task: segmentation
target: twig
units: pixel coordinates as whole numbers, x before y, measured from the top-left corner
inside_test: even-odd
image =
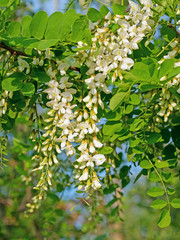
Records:
[[[11,54],[17,56],[21,55],[22,56],[27,56],[25,57],[29,56],[25,53],[21,51],[16,50],[6,45],[2,42],[0,42],[0,47],[9,51],[10,51]]]
[[[0,47],[9,51],[10,51],[11,54],[17,56],[23,56],[27,57],[29,56],[25,53],[21,51],[16,50],[6,45],[5,43],[1,42],[0,43]],[[76,67],[74,67],[70,66],[70,69],[73,70],[80,72],[80,68]]]

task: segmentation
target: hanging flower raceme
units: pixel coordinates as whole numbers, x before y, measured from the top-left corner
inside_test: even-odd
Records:
[[[130,56],[133,50],[138,49],[138,44],[143,38],[146,32],[151,29],[148,22],[149,18],[152,14],[150,9],[151,5],[151,0],[146,3],[142,1],[143,8],[130,0],[130,10],[129,14],[124,16],[118,15],[113,16],[110,12],[105,16],[103,26],[96,25],[94,31],[91,48],[88,48],[86,43],[78,42],[78,46],[79,50],[73,55],[60,60],[58,59],[54,60],[54,53],[47,49],[43,57],[33,59],[33,64],[41,66],[46,61],[50,62],[45,72],[50,76],[51,80],[47,83],[47,87],[44,91],[47,95],[47,107],[51,109],[47,113],[48,117],[44,120],[47,124],[44,130],[41,143],[33,148],[37,153],[33,158],[38,158],[40,162],[40,166],[34,170],[42,170],[41,180],[35,187],[47,190],[46,181],[50,186],[52,174],[50,170],[50,166],[58,163],[57,154],[61,153],[61,151],[65,151],[67,156],[72,156],[76,155],[75,170],[76,173],[75,178],[80,180],[79,188],[85,187],[85,191],[91,187],[97,190],[101,185],[97,173],[98,167],[102,165],[106,160],[104,155],[97,152],[104,146],[98,138],[99,128],[96,126],[99,121],[97,116],[99,107],[104,108],[104,105],[101,99],[101,92],[108,94],[111,92],[107,84],[107,80],[110,79],[110,72],[112,83],[118,77],[122,78],[121,70],[129,70],[134,65],[134,61]],[[77,88],[73,86],[73,82],[67,73],[71,67],[74,71],[84,64],[89,68],[86,73],[87,77],[79,88],[86,86],[84,91],[79,91],[79,99],[78,106],[83,107],[80,109],[75,109],[77,106],[73,95],[77,93]],[[28,65],[25,60],[19,59],[20,71],[25,69],[29,70]],[[53,65],[50,64],[53,57]],[[81,143],[75,146],[73,143]],[[38,198],[42,197],[41,193]]]
[[[92,39],[92,44],[91,49],[86,60],[86,64],[89,69],[86,74],[90,75],[94,74],[98,72],[102,74],[96,77],[101,79],[101,83],[99,87],[103,92],[106,88],[106,84],[104,84],[106,78],[109,78],[109,74],[112,70],[113,74],[112,77],[112,81],[115,81],[118,76],[122,79],[121,70],[129,70],[134,65],[134,61],[130,56],[132,53],[132,51],[138,49],[138,44],[144,37],[146,32],[148,32],[151,28],[149,24],[149,17],[152,16],[152,12],[149,7],[152,7],[152,1],[142,1],[142,8],[137,4],[132,1],[129,1],[130,7],[130,11],[128,15],[111,15],[110,11],[104,18],[105,18],[103,27],[95,26],[95,33]],[[82,42],[78,45],[82,48]]]

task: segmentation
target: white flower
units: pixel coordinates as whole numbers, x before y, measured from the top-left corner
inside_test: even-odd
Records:
[[[93,178],[92,185],[92,187],[96,190],[100,188],[101,186],[100,182],[98,178]]]
[[[56,99],[52,100],[46,103],[48,104],[45,104],[49,107],[52,107],[53,108],[57,106],[58,105],[58,101],[59,100]]]
[[[150,8],[153,7],[153,4],[151,0],[140,0],[141,4],[143,4],[146,8]]]
[[[54,56],[54,53],[49,50],[51,49],[47,48],[45,52],[45,58],[50,59]]]
[[[27,75],[30,71],[30,67],[28,63],[29,62],[27,62],[21,58],[19,57],[18,56],[18,61],[19,67],[18,67],[21,72],[24,71],[25,67],[26,69],[26,73]]]
[[[58,145],[56,143],[55,148],[57,153],[61,153],[61,151]]]
[[[89,151],[90,153],[94,153],[95,152],[95,148],[93,143],[91,142],[89,146]]]
[[[102,143],[95,138],[94,137],[93,142],[93,143],[96,148],[100,148],[104,145]]]
[[[83,116],[85,120],[89,118],[89,116],[87,110],[84,110],[84,112]]]
[[[86,169],[84,169],[83,173],[79,179],[81,181],[86,181],[87,180],[89,175],[87,167]]]
[[[76,152],[76,151],[72,144],[68,145],[66,148],[66,152],[67,156],[72,156],[77,153]]]
[[[78,147],[78,150],[82,152],[86,150],[87,148],[87,141],[82,141],[81,145]]]
[[[59,86],[61,89],[68,88],[72,86],[72,85],[73,84],[68,82],[69,77],[62,77],[60,80],[60,85]]]
[[[99,82],[104,82],[106,77],[106,75],[99,73],[97,75],[96,73],[95,80]]]
[[[59,101],[61,98],[60,93],[61,93],[59,89],[55,87],[53,88],[49,88],[44,90],[44,92],[48,94],[48,98],[51,99],[57,99]]]
[[[84,103],[85,102],[89,102],[91,98],[88,94],[85,98],[83,98]]]
[[[66,72],[70,66],[70,64],[62,62],[63,61],[56,60],[56,62],[58,66],[58,70],[60,70],[61,75],[65,75],[66,73]]]
[[[131,6],[131,11],[136,13],[140,11],[140,7],[139,4],[136,3],[130,0],[129,0],[130,8]]]
[[[90,160],[89,159],[89,154],[86,152],[84,152],[77,160],[77,162],[82,162]]]
[[[54,153],[53,158],[53,160],[56,165],[58,162],[56,155]]]
[[[93,168],[94,166],[94,164],[92,160],[91,159],[87,162],[86,166],[89,167]]]
[[[56,89],[59,85],[59,84],[56,80],[52,80],[48,82],[47,85],[52,88],[56,87]]]
[[[124,70],[130,70],[130,68],[134,65],[134,61],[130,58],[123,58],[122,64],[121,65],[121,69]]]
[[[62,97],[62,102],[66,102],[64,103],[68,102],[71,102],[73,98],[72,94],[68,92],[63,92],[62,95],[63,99]]]
[[[106,160],[105,156],[102,154],[97,154],[93,156],[93,160],[94,160],[97,166],[102,165]]]

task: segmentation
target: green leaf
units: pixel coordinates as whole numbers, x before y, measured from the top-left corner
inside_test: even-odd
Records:
[[[164,7],[165,9],[167,6],[167,1],[165,0],[154,0],[157,4]]]
[[[151,204],[150,206],[154,209],[161,209],[165,207],[166,205],[167,207],[167,202],[165,202],[165,201],[161,199],[156,199],[158,200],[154,200]]]
[[[131,148],[135,147],[139,144],[141,140],[138,138],[136,139],[132,138],[131,140],[130,138],[129,145]]]
[[[6,32],[9,36],[14,37],[21,35],[20,34],[21,28],[21,24],[19,22],[13,21],[15,22],[11,22],[8,26]]]
[[[24,16],[21,23],[22,27],[22,36],[27,37],[27,38],[31,37],[30,29],[30,25],[32,20],[32,17],[28,15],[27,15],[25,16]]]
[[[89,9],[87,14],[89,19],[93,22],[95,22],[102,19],[103,17],[101,13],[96,9],[95,8],[91,8]]]
[[[50,193],[47,193],[47,197],[49,198],[54,202],[58,202],[59,201],[59,197],[55,194],[53,193],[48,192]]]
[[[174,159],[176,158],[176,149],[174,145],[170,144],[168,144],[163,150],[163,160]]]
[[[45,35],[45,39],[58,39],[58,34],[59,26],[61,22],[63,14],[64,13],[59,12],[55,12],[49,17],[46,30]]]
[[[89,24],[88,20],[86,16],[81,16],[79,20],[78,18],[74,23],[72,29],[72,40],[76,42],[77,42],[83,39],[85,35],[84,33],[86,28],[87,28]]]
[[[11,91],[16,91],[22,88],[23,84],[21,81],[26,79],[26,75],[23,73],[18,72],[16,73],[15,73],[11,75],[7,78],[5,78],[2,82],[2,87],[4,90]]]
[[[158,159],[157,161],[156,159],[155,166],[158,168],[162,168],[169,167],[169,162],[167,161],[162,161]]]
[[[126,109],[125,110],[125,114],[128,114],[132,112],[134,108],[133,105],[127,105]]]
[[[111,147],[106,146],[104,147],[100,150],[98,152],[101,154],[109,154],[113,152],[113,148]]]
[[[164,27],[164,25],[161,29],[162,38],[168,42],[169,42],[175,38],[176,36],[176,32],[170,28],[168,27]]]
[[[68,10],[64,15],[63,15],[59,24],[59,28],[57,29],[58,33],[58,37],[60,41],[64,41],[67,34],[70,33],[72,27],[75,21],[78,17],[78,15],[77,15],[75,10],[73,9]]]
[[[97,240],[102,240],[107,239],[107,235],[105,234],[98,236],[94,239]]]
[[[105,195],[109,194],[115,191],[116,189],[117,187],[118,189],[118,185],[116,184],[111,184],[111,186],[110,184],[108,188],[104,188],[103,192],[104,192]]]
[[[130,126],[130,131],[137,131],[143,128],[145,124],[144,120],[140,119],[133,119],[133,121]]]
[[[34,84],[30,83],[26,83],[26,85],[25,83],[21,90],[24,96],[32,96],[33,95],[35,91],[35,87]]]
[[[36,13],[33,18],[30,24],[30,32],[32,36],[38,39],[42,39],[45,31],[46,29],[47,24],[48,20],[48,16],[46,12],[42,11],[40,11]]]
[[[171,222],[171,218],[170,213],[168,210],[164,209],[162,212],[158,221],[158,225],[161,229],[162,228],[169,226]]]
[[[13,128],[15,123],[15,119],[13,117],[13,119],[6,115],[3,115],[1,118],[2,128],[5,130],[9,130]]]
[[[47,75],[45,71],[40,69],[35,69],[37,70],[34,69],[31,75],[32,79],[34,79],[36,81],[43,83],[49,82],[50,81],[50,77]]]
[[[85,41],[89,46],[90,46],[92,42],[91,31],[90,30],[86,28],[84,31]]]
[[[139,105],[140,103],[140,96],[137,94],[132,94],[131,96],[130,94],[130,99],[129,103],[135,105]]]
[[[119,207],[117,206],[111,210],[110,216],[114,216],[118,215],[119,211]]]
[[[118,199],[116,198],[114,198],[108,202],[106,206],[108,208],[112,206]]]
[[[152,187],[152,188],[148,190],[147,194],[152,197],[156,197],[164,195],[164,190],[159,187]]]
[[[167,74],[173,70],[174,66],[174,59],[168,59],[164,61],[161,65],[159,71],[159,78],[163,78],[162,77],[167,75]]]
[[[118,110],[115,112],[111,111],[111,110],[106,113],[105,118],[109,121],[117,121],[121,119],[122,117],[122,113],[120,109],[116,109]]]
[[[159,85],[153,84],[140,84],[139,88],[141,92],[144,92],[152,90],[161,87]]]
[[[7,7],[9,3],[9,0],[1,0],[0,3],[0,7]]]
[[[109,105],[111,110],[115,110],[116,108],[120,106],[120,105],[123,101],[126,95],[126,93],[124,92],[120,92],[116,94],[111,98],[110,103]]]
[[[123,129],[122,123],[107,122],[103,127],[103,134],[106,135],[110,135],[110,136],[114,134],[116,132],[120,132],[121,129],[122,131],[122,127]]]
[[[178,198],[174,198],[171,202],[171,206],[174,208],[180,208],[180,199]]]
[[[169,129],[165,128],[164,127],[161,131],[162,138],[164,143],[168,143],[170,139],[171,136],[170,133]]]
[[[180,94],[177,92],[178,88],[179,87],[172,87],[168,89],[170,90],[169,91],[173,94],[172,95],[178,99],[179,101],[180,99]]]
[[[38,39],[30,38],[28,39],[24,39],[21,44],[23,46],[27,48],[32,48],[37,47],[40,41]]]
[[[131,168],[131,166],[125,166],[127,165],[123,166],[120,170],[119,175],[120,175],[120,179],[126,178],[129,173],[129,172]]]
[[[175,190],[173,188],[167,187],[167,191],[168,195],[172,195],[175,194]]]
[[[106,6],[102,5],[100,8],[100,12],[103,17],[108,14],[109,10]]]
[[[173,69],[168,75],[168,79],[169,79],[179,74],[180,70],[180,67],[177,67]]]
[[[46,49],[51,47],[52,46],[56,45],[56,44],[58,41],[58,39],[49,39],[47,40],[42,40],[39,42],[38,49],[43,51],[46,50]]]
[[[161,134],[160,133],[152,132],[145,132],[145,139],[147,140],[148,144],[153,144],[159,142],[161,138]]]
[[[172,129],[171,133],[173,141],[175,146],[180,149],[180,125],[176,125],[178,126],[174,126]]]
[[[168,182],[172,180],[172,173],[168,172],[161,172],[161,174],[163,181]]]
[[[133,134],[129,134],[122,136],[118,137],[118,140],[123,141],[130,138],[132,135]],[[119,135],[118,134],[118,136],[119,136]],[[110,140],[111,142],[111,139]]]
[[[150,172],[148,178],[150,181],[155,182],[159,182],[160,180],[160,179],[155,172]]]
[[[114,4],[113,4],[112,8],[115,15],[124,15],[125,13],[126,7],[116,3]]]
[[[140,162],[140,167],[144,169],[150,169],[154,166],[147,160],[142,160],[144,161]]]

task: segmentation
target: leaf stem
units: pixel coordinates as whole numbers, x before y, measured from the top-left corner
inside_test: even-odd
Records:
[[[165,193],[168,205],[169,210],[170,212],[170,202],[166,187],[162,178],[160,174],[152,162],[147,155],[147,158],[150,164],[152,165],[155,172],[159,178],[160,180]]]
[[[109,4],[105,3],[100,0],[94,0],[98,2],[99,2],[99,3],[104,5],[110,8],[112,8]]]

